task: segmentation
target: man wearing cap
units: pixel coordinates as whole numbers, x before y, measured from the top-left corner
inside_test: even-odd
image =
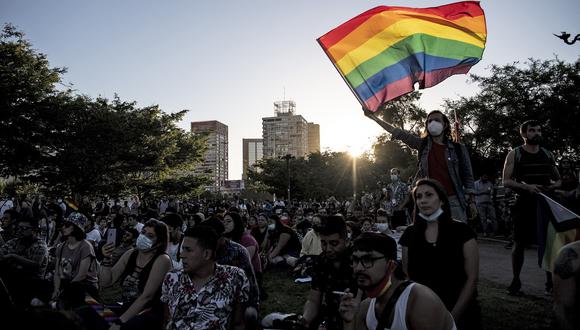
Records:
[[[396,275],[398,266],[395,240],[383,234],[368,232],[360,235],[353,243],[352,266],[359,289],[356,297],[350,291],[343,295],[339,309],[344,322],[344,329],[383,329],[387,328],[392,330],[413,329],[437,329],[444,330],[457,329],[452,317],[436,294],[427,287],[411,281],[405,281]],[[365,292],[367,297],[364,301],[360,301],[362,294],[361,290]]]

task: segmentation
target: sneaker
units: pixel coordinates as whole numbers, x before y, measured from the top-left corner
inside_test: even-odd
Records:
[[[521,295],[521,281],[518,279],[514,279],[510,285],[507,289],[507,293],[510,295],[514,296]]]

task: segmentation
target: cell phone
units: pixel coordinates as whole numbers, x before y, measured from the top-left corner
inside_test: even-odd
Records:
[[[107,239],[106,243],[109,244],[115,244],[116,242],[116,229],[114,228],[109,228],[107,231]]]

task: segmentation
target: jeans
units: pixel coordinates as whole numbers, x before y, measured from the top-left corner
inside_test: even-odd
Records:
[[[459,200],[457,196],[453,195],[455,196],[449,196],[449,200],[451,211],[451,215],[453,219],[458,220],[464,223],[467,223],[467,218],[466,213]]]

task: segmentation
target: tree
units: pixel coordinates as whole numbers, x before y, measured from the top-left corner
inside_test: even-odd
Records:
[[[0,37],[0,106],[2,110],[0,121],[0,176],[17,176],[20,181],[40,184],[48,191],[77,195],[91,195],[102,194],[117,195],[124,191],[132,191],[149,187],[154,190],[166,192],[173,187],[182,195],[185,189],[195,189],[206,181],[190,176],[196,162],[200,161],[205,148],[205,139],[177,128],[177,122],[182,119],[186,111],[169,114],[165,113],[156,105],[140,108],[133,102],[122,101],[117,95],[112,101],[102,98],[92,99],[86,96],[74,94],[72,90],[58,91],[56,87],[66,69],[50,68],[45,55],[36,52],[24,38],[23,34],[6,24]],[[173,180],[177,175],[184,181],[178,186]]]
[[[480,86],[480,91],[472,97],[463,97],[456,101],[447,100],[444,107],[449,111],[456,110],[464,126],[464,140],[476,152],[475,158],[486,159],[496,166],[500,166],[509,150],[523,143],[519,134],[519,125],[524,121],[530,119],[539,120],[544,126],[544,146],[553,151],[557,157],[568,157],[576,161],[580,160],[579,152],[580,136],[572,123],[580,122],[580,59],[573,63],[567,63],[556,58],[549,60],[530,59],[522,65],[518,62],[501,66],[491,65],[489,76],[471,75],[471,79]]]
[[[51,110],[55,100],[60,98],[62,93],[56,90],[56,84],[61,81],[60,76],[67,71],[63,68],[50,68],[46,56],[33,50],[31,44],[24,39],[24,34],[16,30],[14,26],[6,23],[0,35],[0,175],[5,176],[13,175],[18,176],[26,173],[36,168],[44,152],[42,147],[45,138],[51,127],[43,120],[38,120],[54,115]]]

